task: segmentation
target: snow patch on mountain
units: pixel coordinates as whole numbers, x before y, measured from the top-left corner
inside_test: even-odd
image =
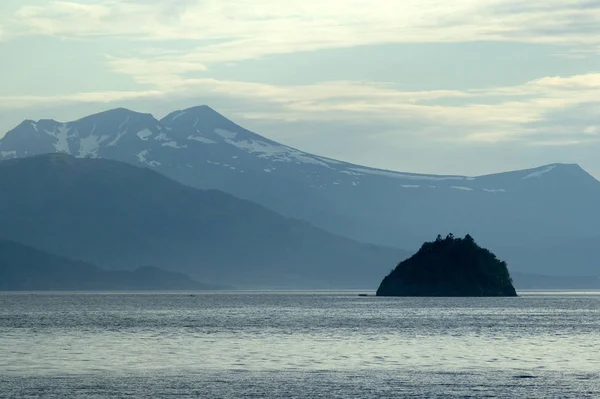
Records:
[[[108,147],[112,147],[116,145],[121,138],[126,134],[127,134],[128,130],[126,128],[124,131],[120,132],[118,132],[116,137],[109,143],[107,145]]]
[[[176,113],[172,116],[171,121],[174,121],[182,116],[186,114],[186,111],[181,111]]]
[[[69,147],[68,142],[70,129],[65,123],[56,127],[53,131],[45,130],[45,133],[57,139],[53,145],[56,151],[64,153],[69,153]]]
[[[365,174],[378,175],[388,177],[398,178],[410,180],[431,180],[435,181],[452,180],[457,180],[468,181],[475,180],[475,178],[466,177],[458,176],[441,176],[419,175],[415,175],[383,170],[353,167],[348,169],[351,171],[358,172]]]
[[[187,139],[197,141],[206,144],[217,144],[217,142],[213,140],[200,136],[188,136]]]
[[[170,141],[162,144],[163,147],[169,147],[177,149],[186,148],[187,148],[187,145],[181,145],[181,146],[175,141]]]
[[[547,173],[551,171],[556,168],[556,165],[552,165],[543,169],[530,173],[522,178],[523,180],[528,179],[534,178],[538,178]]]
[[[221,129],[215,129],[214,132],[218,135],[227,140],[228,139],[230,140],[236,138],[238,133],[227,130]]]
[[[143,129],[137,133],[137,135],[141,140],[146,141],[151,137],[153,133],[148,129]]]
[[[78,157],[84,158],[87,157],[91,157],[95,158],[98,157],[98,151],[101,144],[110,137],[105,135],[100,137],[93,135],[93,131],[89,136],[84,138],[80,138],[79,143],[80,145]]]
[[[346,174],[354,176],[364,176],[364,173],[360,173],[346,170],[339,172],[345,174]]]
[[[277,162],[292,162],[313,164],[326,167],[331,168],[328,164],[314,157],[308,155],[302,152],[286,146],[278,144],[274,144],[264,141],[251,139],[235,141],[233,139],[237,137],[237,133],[221,129],[215,129],[215,133],[222,137],[225,143],[232,145],[246,152],[253,154],[258,154],[258,157]]]
[[[119,128],[119,130],[123,129],[124,126],[129,122],[130,118],[130,116],[127,116],[124,121],[120,124],[118,128]]]
[[[315,157],[322,161],[329,164],[336,165],[343,165],[344,163],[344,162],[339,161],[323,157]]]
[[[331,169],[330,165],[319,160],[313,157],[306,155],[306,154],[299,151],[290,149],[289,156],[299,162],[302,163],[312,164],[326,167],[327,168]]]
[[[482,191],[486,192],[491,193],[506,192],[506,190],[504,189],[482,189]]]
[[[227,140],[228,143],[237,147],[250,153],[261,153],[266,156],[271,155],[284,153],[288,152],[286,148],[282,146],[277,146],[266,143],[261,141],[249,140],[235,141]]]
[[[6,159],[9,158],[16,158],[17,156],[17,152],[15,151],[0,151],[0,155],[1,157]]]
[[[149,152],[148,150],[144,150],[136,154],[137,157],[139,162],[153,167],[156,167],[161,165],[161,163],[156,161],[152,161],[147,159]]]
[[[164,133],[159,133],[154,139],[154,140],[167,142],[172,140],[168,135]]]

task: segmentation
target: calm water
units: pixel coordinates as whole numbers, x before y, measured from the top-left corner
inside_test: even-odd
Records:
[[[425,398],[600,398],[600,294],[525,294],[518,298],[489,299],[399,298],[358,297],[355,293],[264,293],[128,294],[0,294],[0,397],[88,398],[125,397],[287,398],[291,397],[348,398],[406,397]]]

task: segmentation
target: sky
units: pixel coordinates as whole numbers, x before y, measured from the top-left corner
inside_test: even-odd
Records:
[[[555,162],[576,163],[600,179],[600,0],[453,0],[302,0],[76,0],[72,1],[4,0],[0,1],[0,137],[23,120],[50,118],[67,121],[119,106],[153,114],[159,118],[174,110],[205,104],[256,133],[309,152],[365,165],[409,172],[476,175],[533,167]]]

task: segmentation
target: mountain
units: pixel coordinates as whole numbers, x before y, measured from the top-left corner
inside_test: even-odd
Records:
[[[0,155],[6,159],[53,152],[62,152],[81,157],[114,159],[155,170],[179,182],[201,189],[217,189],[260,204],[285,216],[304,220],[322,229],[359,241],[415,250],[423,241],[441,231],[462,235],[468,232],[478,237],[480,243],[491,249],[508,262],[514,270],[544,274],[564,274],[567,259],[570,273],[585,275],[599,274],[595,248],[600,244],[600,213],[597,208],[600,198],[600,183],[576,164],[554,164],[532,169],[475,177],[414,174],[375,169],[313,155],[291,148],[248,131],[205,105],[171,113],[160,121],[149,115],[122,109],[112,110],[67,123],[49,120],[25,121],[0,139]],[[538,262],[539,254],[550,250],[560,252],[560,257],[549,256],[542,262]]]
[[[130,271],[107,271],[88,263],[74,261],[10,241],[0,240],[0,291],[71,290],[199,290],[217,288],[199,283],[180,273],[167,272],[153,267],[145,267]]]
[[[387,270],[398,256],[405,256],[400,250],[363,244],[325,232],[305,222],[286,218],[261,206],[215,190],[204,191],[180,184],[152,170],[110,160],[77,158],[64,154],[49,154],[0,162],[0,236],[69,258],[88,262],[112,269],[133,269],[142,265],[154,265],[166,270],[185,273],[201,282],[247,287],[350,288],[375,286],[377,273]]]

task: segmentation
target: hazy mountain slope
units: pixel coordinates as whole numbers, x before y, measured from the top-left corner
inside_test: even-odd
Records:
[[[140,268],[134,271],[109,271],[103,270],[89,263],[74,261],[10,241],[0,240],[0,291],[43,290],[189,290],[208,289],[213,287],[199,283],[182,274],[164,271],[156,268],[148,267]]]
[[[78,159],[61,153],[0,162],[0,186],[4,188],[0,200],[0,237],[4,237],[74,259],[79,259],[114,268],[131,269],[140,265],[150,264],[169,270],[184,272],[203,282],[241,286],[336,287],[368,287],[376,285],[378,275],[385,272],[404,254],[397,250],[362,244],[320,230],[305,222],[287,219],[263,207],[218,191],[201,191],[175,182],[149,169],[134,167],[120,162],[98,159]]]
[[[551,290],[562,289],[585,290],[600,290],[600,276],[552,276],[532,274],[516,273],[512,273],[513,283],[518,290]]]
[[[531,262],[544,248],[560,246],[567,242],[583,240],[593,241],[593,246],[582,251],[567,249],[562,256],[573,260],[569,266],[571,272],[587,275],[598,269],[595,257],[589,255],[597,245],[597,227],[600,223],[600,183],[575,164],[554,164],[533,169],[476,177],[422,175],[373,169],[308,154],[264,138],[237,125],[208,107],[202,106],[172,113],[159,121],[148,115],[121,109],[109,111],[64,124],[52,121],[26,121],[0,140],[0,156],[10,158],[57,151],[67,152],[78,157],[99,157],[118,160],[154,169],[178,181],[195,187],[218,189],[256,202],[284,215],[305,220],[316,226],[357,240],[415,250],[424,241],[439,234],[474,234],[482,244],[498,253],[514,269],[542,273],[561,274],[566,266],[563,261]]]

